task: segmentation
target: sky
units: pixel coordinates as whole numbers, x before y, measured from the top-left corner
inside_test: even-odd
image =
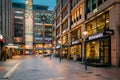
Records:
[[[33,0],[33,4],[42,5],[49,6],[48,10],[49,9],[50,10],[54,10],[54,8],[56,4],[56,0]],[[12,2],[16,2],[23,3],[26,1],[24,0],[12,0]]]

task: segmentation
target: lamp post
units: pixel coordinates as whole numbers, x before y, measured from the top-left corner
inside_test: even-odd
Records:
[[[84,32],[83,30],[84,40],[84,54],[85,66],[85,70],[87,70],[87,63],[86,50],[86,38],[88,33],[89,32],[85,30]]]
[[[60,63],[62,58],[61,53],[61,40],[58,41],[60,48],[60,57],[59,55],[60,59]]]

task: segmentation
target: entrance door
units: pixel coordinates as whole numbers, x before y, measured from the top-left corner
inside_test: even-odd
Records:
[[[101,63],[109,64],[110,66],[110,55],[111,57],[110,48],[110,40],[109,39],[105,39],[105,40],[100,41],[100,63]]]

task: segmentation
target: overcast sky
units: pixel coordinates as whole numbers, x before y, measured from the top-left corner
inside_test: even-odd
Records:
[[[38,4],[42,5],[49,6],[49,10],[53,10],[56,4],[56,0],[33,0],[33,4]],[[23,3],[26,1],[24,0],[12,0],[12,2],[16,2]]]

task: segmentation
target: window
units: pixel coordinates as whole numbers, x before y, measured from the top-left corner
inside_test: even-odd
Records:
[[[109,28],[109,13],[105,13],[107,14],[105,15],[106,17],[106,21],[105,19],[106,24],[106,28]]]
[[[89,13],[92,9],[92,3],[91,2],[93,1],[89,0],[88,0],[87,5],[87,12]]]
[[[60,28],[61,27],[57,28],[56,32],[56,36],[58,36],[60,33]]]
[[[105,15],[102,15],[98,17],[97,20],[97,30],[99,31],[103,31],[103,30],[105,26]]]
[[[62,25],[62,31],[66,30],[68,27],[68,20],[66,20]]]
[[[96,0],[92,0],[93,5],[93,9],[97,8],[96,7]],[[103,0],[101,0],[101,1],[102,1]]]
[[[102,0],[98,0],[98,6],[102,4]]]
[[[71,41],[73,42],[81,38],[81,28],[80,28],[76,30],[75,29],[72,33],[71,31]]]
[[[109,28],[109,12],[106,13],[101,15],[95,19],[88,23],[87,24],[87,29],[89,36],[94,34],[98,32],[103,32],[105,28]]]
[[[63,20],[65,16],[68,15],[68,8],[66,7],[62,13],[62,18]]]
[[[77,12],[77,21],[79,18],[80,12],[78,7]]]
[[[92,34],[96,33],[96,20],[94,20],[92,21],[87,24],[87,30],[89,35],[93,35]]]

